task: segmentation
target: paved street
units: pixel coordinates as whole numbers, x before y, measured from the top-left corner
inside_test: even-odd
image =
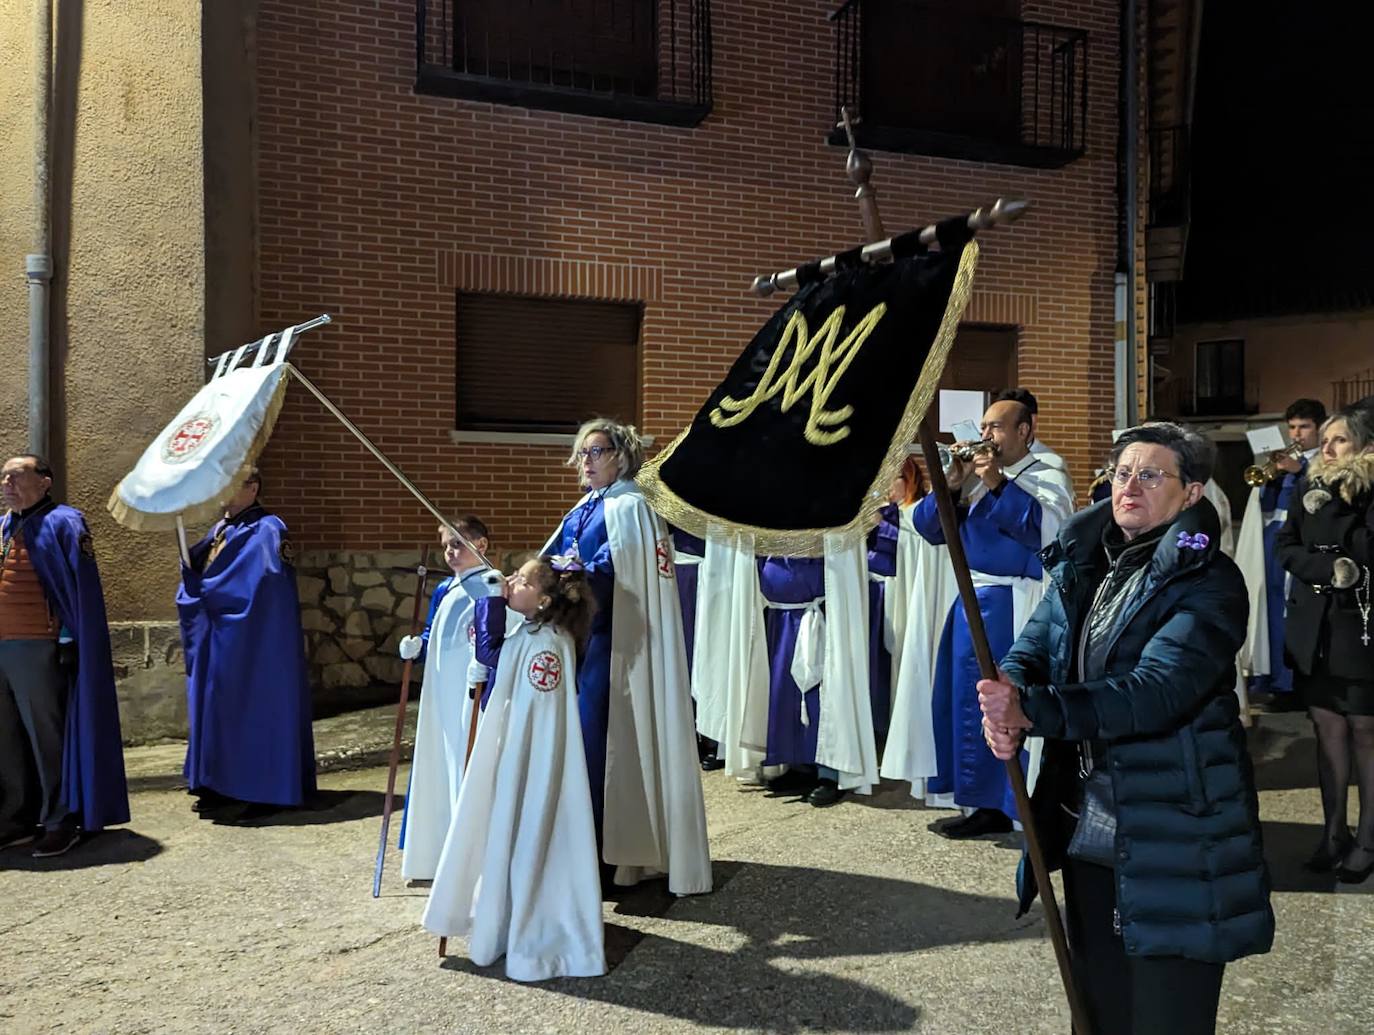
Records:
[[[179,745],[130,750],[135,822],[45,864],[20,851],[0,852],[0,1032],[680,1032],[699,1029],[774,1032],[1067,1032],[1068,1025],[1040,912],[1015,921],[1011,879],[1017,855],[1011,838],[954,844],[931,833],[927,825],[946,814],[915,808],[900,785],[826,811],[740,787],[717,772],[704,777],[717,887],[711,896],[673,901],[660,890],[639,891],[606,907],[609,977],[521,986],[468,963],[457,940],[445,962],[417,923],[426,892],[404,886],[392,851],[381,899],[369,896],[385,772],[376,766],[377,749],[391,740],[391,718],[382,710],[322,722],[319,747],[336,764],[365,764],[323,774],[319,810],[279,815],[250,828],[215,825],[191,814],[187,796],[170,785]],[[1315,843],[1319,808],[1310,776],[1312,746],[1301,717],[1267,716],[1255,738],[1279,932],[1274,953],[1229,968],[1223,993],[1221,1032],[1368,1032],[1374,1020],[1374,887],[1346,888],[1302,873],[1299,864]]]

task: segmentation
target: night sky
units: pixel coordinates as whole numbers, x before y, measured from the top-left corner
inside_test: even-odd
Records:
[[[1204,8],[1193,138],[1192,230],[1179,299],[1180,321],[1337,310],[1374,305],[1374,45],[1374,3],[1347,4],[1332,0],[1280,3],[1212,0]]]

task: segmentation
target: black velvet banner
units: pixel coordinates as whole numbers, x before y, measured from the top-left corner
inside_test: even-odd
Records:
[[[807,284],[762,327],[683,433],[643,469],[638,479],[651,504],[670,521],[701,537],[715,524],[754,533],[759,554],[819,556],[825,534],[869,527],[933,397],[972,284],[978,246],[966,237],[947,241],[948,227],[941,226],[944,248],[879,266],[856,264],[821,282]]]

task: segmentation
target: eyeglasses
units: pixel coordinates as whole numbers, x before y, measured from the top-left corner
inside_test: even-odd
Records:
[[[599,462],[603,456],[612,455],[617,451],[614,447],[598,446],[593,446],[580,449],[576,451],[575,456],[581,460],[585,460],[589,458],[594,462]]]
[[[1141,489],[1148,490],[1158,489],[1167,478],[1177,478],[1181,481],[1180,476],[1157,468],[1147,467],[1134,469],[1123,466],[1115,469],[1112,475],[1114,482],[1118,485],[1125,486],[1134,474]]]

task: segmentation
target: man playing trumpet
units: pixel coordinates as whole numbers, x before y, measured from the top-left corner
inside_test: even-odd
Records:
[[[994,402],[983,415],[980,442],[958,442],[951,449],[947,477],[955,501],[960,531],[992,652],[999,659],[1010,647],[1041,595],[1043,573],[1037,554],[1055,536],[1062,521],[1073,511],[1073,500],[1065,472],[1044,462],[1029,449],[1033,422],[1026,404],[1011,399]],[[932,711],[938,775],[927,783],[927,794],[938,798],[948,795],[966,816],[940,830],[946,836],[958,839],[1011,830],[1013,811],[1004,768],[983,743],[976,684],[980,676],[962,604],[956,601],[945,621],[935,668]],[[944,544],[934,494],[929,494],[912,511],[916,530],[931,543]]]
[[[1278,533],[1285,523],[1295,487],[1318,448],[1318,430],[1327,415],[1323,403],[1313,399],[1297,399],[1286,409],[1285,418],[1292,447],[1271,454],[1266,465],[1275,468],[1275,476],[1262,487],[1260,501],[1264,525],[1263,539],[1266,575],[1266,595],[1271,674],[1255,678],[1250,689],[1254,692],[1288,695],[1293,691],[1292,673],[1285,661],[1285,626],[1286,576],[1277,556],[1276,543]],[[1276,700],[1286,706],[1291,699],[1284,697]],[[1302,708],[1301,702],[1292,702],[1293,707]]]

